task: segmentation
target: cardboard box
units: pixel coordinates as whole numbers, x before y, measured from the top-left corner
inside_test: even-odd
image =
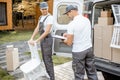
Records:
[[[96,24],[94,27],[94,36],[95,38],[99,38],[102,39],[102,28],[104,28],[100,25]]]
[[[94,54],[96,57],[100,57],[101,59],[102,55],[102,45],[103,47],[102,43],[102,39],[96,38],[94,40]]]
[[[96,24],[94,27],[94,53],[96,57],[102,57],[102,27],[100,25]]]
[[[104,25],[106,26],[102,25],[98,25],[98,24],[94,26],[94,53],[96,57],[98,57],[106,59],[111,61],[112,59],[112,48],[110,46],[111,41],[112,37],[113,29],[113,25]]]
[[[102,26],[107,25],[113,25],[113,18],[111,17],[99,17],[98,20],[98,24],[100,25],[104,25]]]
[[[7,67],[7,71],[14,71],[19,65],[19,59],[18,48],[14,48],[11,46],[12,47],[7,47],[6,52],[6,61]]]
[[[113,27],[115,26],[111,25],[107,25],[109,26],[103,26],[102,37],[103,35],[102,39],[103,37],[103,41],[102,45],[103,43],[102,49],[103,49],[102,51],[103,55],[102,53],[102,58],[103,58],[107,59],[111,61],[112,59],[112,48],[110,46],[111,41],[113,32]]]
[[[111,11],[101,11],[101,17],[111,17]]]
[[[114,48],[112,50],[112,62],[114,62],[120,64],[120,49]]]

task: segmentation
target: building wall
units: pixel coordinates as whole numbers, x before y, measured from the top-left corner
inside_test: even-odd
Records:
[[[0,30],[8,30],[12,29],[12,0],[0,0],[0,2],[5,2],[7,5],[7,25],[3,26],[0,26]]]

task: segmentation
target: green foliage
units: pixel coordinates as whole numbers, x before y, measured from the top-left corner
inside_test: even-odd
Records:
[[[56,66],[57,65],[64,64],[62,63],[68,62],[72,60],[72,58],[59,56],[55,55],[52,56],[52,57],[54,65]],[[40,58],[42,58],[41,50],[40,52],[39,50]]]
[[[55,66],[58,65],[68,62],[72,60],[72,58],[59,56],[55,55],[53,55],[53,62]]]
[[[0,68],[0,80],[15,80],[15,78],[7,73],[8,72]]]
[[[72,60],[72,58],[59,56],[55,55],[52,56],[52,57],[54,65],[56,66],[57,65],[64,64],[62,63],[68,62]],[[28,52],[25,52],[26,55],[30,55],[32,53]],[[42,57],[42,55],[40,51],[38,51],[40,56],[41,59]]]
[[[15,80],[15,78],[13,76],[7,75],[3,77],[2,80]]]
[[[0,34],[0,44],[6,43],[7,42],[11,42],[20,41],[29,40],[33,32],[34,31],[1,31]],[[37,38],[39,35],[36,37]]]
[[[5,76],[9,74],[4,70],[0,68],[0,79]]]

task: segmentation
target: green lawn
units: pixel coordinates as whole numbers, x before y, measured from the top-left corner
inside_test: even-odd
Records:
[[[15,78],[14,77],[9,75],[6,71],[1,68],[0,69],[0,80],[15,80]]]
[[[29,40],[33,32],[34,31],[0,31],[0,44],[2,44],[8,42],[12,42],[25,40]]]
[[[52,56],[52,57],[54,65],[56,66],[57,65],[64,64],[62,63],[68,62],[72,60],[72,58],[59,56],[55,55]],[[27,52],[24,54],[29,55],[30,55],[30,52]],[[38,51],[40,55],[40,58],[43,58],[41,56],[41,52],[39,51]]]
[[[58,65],[68,62],[72,60],[72,58],[68,58],[67,56],[67,58],[65,57],[53,55],[53,62],[55,66]]]

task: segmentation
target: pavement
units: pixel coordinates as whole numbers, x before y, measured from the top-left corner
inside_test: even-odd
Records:
[[[68,62],[65,63],[54,67],[55,73],[55,80],[74,80],[74,74],[72,70],[72,61]],[[29,50],[28,46],[26,46],[27,44],[25,40],[25,42],[21,41],[19,42],[9,43],[10,44],[14,44],[15,47],[19,48],[19,52],[22,53],[26,51],[30,51]],[[55,55],[67,57],[72,57],[72,55],[68,53],[67,54],[65,53],[58,53]],[[103,75],[102,76],[101,72],[97,72],[97,73],[99,80],[104,80]],[[84,80],[88,80],[87,77],[87,75],[85,75]],[[23,78],[19,79],[17,80],[26,80]],[[3,45],[8,45],[8,43],[6,44]],[[3,46],[2,44],[1,46]]]
[[[55,80],[74,80],[74,74],[72,68],[72,61],[68,62],[67,62],[63,64],[55,66],[54,68],[55,72]],[[97,74],[98,76],[98,80],[104,80],[102,73],[98,71]],[[62,54],[58,54],[56,55],[63,56],[71,57],[71,54],[67,54],[61,53]],[[84,80],[88,80],[87,77],[87,76],[85,73]],[[21,80],[25,80],[23,77],[22,79],[18,79]]]
[[[55,76],[56,80],[74,80],[74,74],[72,68],[72,60],[71,62],[67,62],[67,63],[61,65],[55,66],[55,74],[56,78]],[[103,75],[102,76],[101,72],[97,72],[97,73],[99,80],[104,80]],[[85,73],[84,80],[88,80],[87,77],[87,75]]]

